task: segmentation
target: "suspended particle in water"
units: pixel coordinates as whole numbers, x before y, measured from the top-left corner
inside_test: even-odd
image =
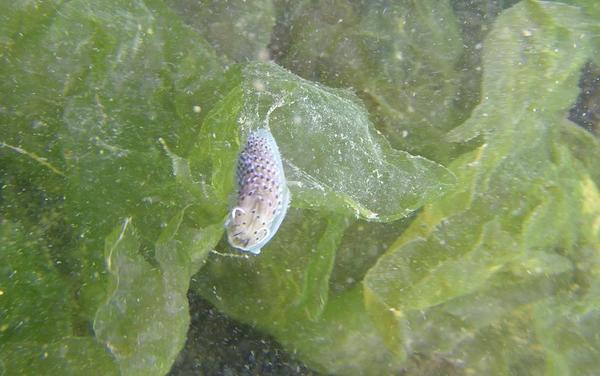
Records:
[[[261,248],[273,237],[279,228],[287,212],[291,197],[287,184],[279,151],[276,142],[268,129],[258,129],[250,134],[243,149],[239,155],[236,174],[238,191],[235,204],[231,210],[225,225],[230,245],[238,249],[256,254],[260,253]]]

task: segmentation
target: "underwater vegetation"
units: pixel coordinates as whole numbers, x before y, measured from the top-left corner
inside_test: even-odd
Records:
[[[211,304],[224,315],[269,335],[313,371],[327,374],[600,375],[600,150],[596,104],[600,43],[600,3],[593,0],[545,1],[268,1],[242,2],[153,0],[117,1],[56,1],[0,2],[0,262],[0,374],[59,374],[160,375],[168,373],[185,344],[190,322],[188,294]],[[251,182],[259,166],[261,187]],[[252,210],[270,215],[260,220]]]

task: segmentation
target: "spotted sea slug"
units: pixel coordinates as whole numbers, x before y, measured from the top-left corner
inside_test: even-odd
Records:
[[[277,232],[286,214],[291,200],[291,196],[284,173],[281,157],[276,143],[270,131],[263,128],[252,132],[248,137],[245,145],[238,158],[237,171],[237,196],[235,204],[231,209],[225,226],[229,243],[232,247],[259,255],[262,248]]]

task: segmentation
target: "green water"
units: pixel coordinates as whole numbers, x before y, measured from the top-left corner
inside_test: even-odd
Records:
[[[490,375],[600,375],[600,176],[599,109],[600,4],[593,0],[551,1],[202,1],[0,1],[0,374],[62,374],[183,375],[187,374]],[[250,131],[268,127],[277,143],[293,200],[277,235],[255,256],[230,248],[223,227],[236,191],[234,175],[238,154]]]

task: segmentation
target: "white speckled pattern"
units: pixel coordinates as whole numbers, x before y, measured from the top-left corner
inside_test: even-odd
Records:
[[[256,254],[260,253],[261,248],[275,235],[285,216],[290,202],[290,195],[283,169],[280,153],[273,137],[267,129],[259,129],[249,135],[245,146],[239,156],[237,168],[237,175],[238,193],[236,205],[231,209],[229,217],[225,224],[230,245],[241,250]]]

